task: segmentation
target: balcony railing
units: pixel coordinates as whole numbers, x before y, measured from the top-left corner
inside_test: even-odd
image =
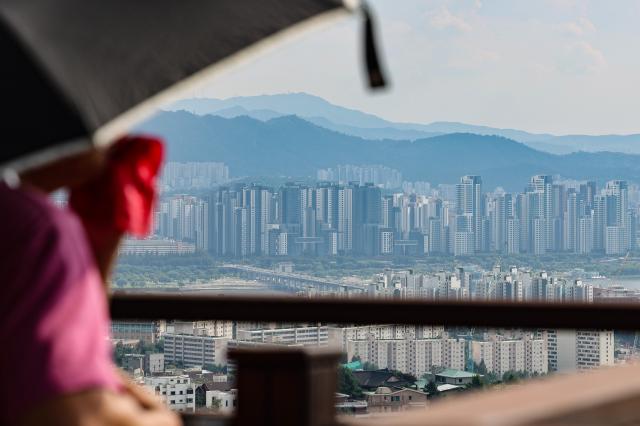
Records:
[[[340,299],[324,298],[213,296],[193,296],[158,294],[115,294],[111,301],[112,319],[140,319],[225,320],[279,322],[316,322],[346,324],[369,324],[382,323],[517,328],[640,330],[640,306],[636,304],[498,303],[474,302],[388,300],[357,298]],[[640,380],[640,365],[629,365],[573,375],[560,375],[498,390],[466,395],[432,404],[428,410],[394,414],[388,417],[363,419],[343,418],[337,423],[350,426],[379,425],[407,426],[420,425],[540,425],[581,424],[640,424]],[[248,423],[226,418],[194,415],[185,417],[188,425],[273,424],[274,413],[264,412],[265,421]],[[312,401],[307,401],[307,420],[287,424],[315,425],[313,411],[333,410],[333,405],[314,406]],[[299,373],[310,377],[313,361],[299,363]],[[284,373],[275,371],[273,377],[262,381],[269,383]],[[250,406],[239,403],[238,410],[252,410]],[[244,358],[256,360],[261,353],[254,351],[255,357]],[[289,397],[299,397],[294,389]],[[283,390],[279,398],[288,398]],[[244,394],[239,384],[239,397]],[[261,364],[263,370],[271,367]]]
[[[491,327],[504,328],[610,329],[621,330],[640,330],[640,304],[626,303],[585,304],[571,303],[525,303],[469,302],[409,300],[392,300],[361,298],[309,298],[287,297],[207,296],[154,294],[115,294],[111,301],[111,313],[113,319],[166,319],[199,320],[213,319],[222,320],[279,322],[322,322],[342,324],[371,324],[380,323]]]

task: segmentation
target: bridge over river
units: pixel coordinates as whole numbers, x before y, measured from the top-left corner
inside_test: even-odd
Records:
[[[296,273],[284,272],[244,265],[232,264],[224,264],[220,268],[239,272],[241,277],[258,281],[271,285],[285,288],[296,291],[309,289],[310,287],[322,292],[363,294],[366,290],[366,285],[349,284],[326,278],[322,278]]]

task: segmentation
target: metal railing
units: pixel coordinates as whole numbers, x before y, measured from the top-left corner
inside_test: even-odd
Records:
[[[200,296],[172,294],[137,294],[115,293],[111,299],[111,314],[113,319],[155,320],[160,319],[203,320],[207,319],[268,322],[316,322],[340,324],[418,324],[506,328],[595,329],[640,330],[640,304],[623,303],[589,304],[565,303],[504,303],[374,299],[368,298],[321,298],[235,296]],[[504,406],[515,407],[499,424],[540,425],[566,424],[570,420],[598,419],[595,424],[604,418],[622,420],[640,421],[636,408],[640,400],[640,387],[629,386],[612,395],[606,388],[595,394],[569,396],[572,392],[561,392],[564,399],[552,396],[559,387],[586,389],[592,386],[591,380],[564,376],[531,388],[529,393],[522,395],[514,392],[485,396],[486,404],[479,408],[468,401],[477,399],[467,397],[464,403],[472,407],[469,411],[476,413],[473,424],[482,424],[487,419],[496,419],[496,413],[504,413]],[[459,415],[460,407],[449,404],[435,411],[402,415],[384,419],[346,420],[330,423],[354,426],[393,424],[400,426],[469,424],[470,417],[457,418],[452,424],[453,414]],[[195,415],[183,416],[186,426],[213,425],[271,425],[282,411],[265,409],[260,421],[240,421],[242,417],[225,418]],[[245,389],[260,389],[259,394],[279,392],[279,397],[292,398],[299,395],[299,389],[274,385],[280,376],[275,367],[264,365],[259,357],[254,359],[266,373],[273,369],[271,378],[258,383],[246,384]],[[306,397],[311,413],[308,418],[317,420],[317,414],[333,413],[334,408],[331,402],[313,405],[315,398]],[[534,412],[516,407],[526,407],[525,401],[537,400],[539,407]],[[616,377],[639,373],[640,367],[633,367],[619,372]],[[313,369],[306,363],[297,369],[297,374],[307,374]],[[547,417],[539,415],[539,410],[554,407]],[[300,421],[294,420],[279,424],[298,425]],[[589,400],[590,411],[585,409],[584,400]],[[316,426],[310,419],[303,424]],[[237,408],[243,411],[243,403]],[[606,377],[606,372],[597,377]],[[252,396],[250,391],[244,397]]]
[[[368,298],[325,298],[230,296],[206,296],[155,294],[116,294],[111,297],[111,314],[113,319],[158,319],[264,321],[283,322],[317,322],[343,324],[376,324],[381,323],[487,327],[506,328],[539,328],[640,330],[640,304],[626,303],[517,303],[372,299]]]

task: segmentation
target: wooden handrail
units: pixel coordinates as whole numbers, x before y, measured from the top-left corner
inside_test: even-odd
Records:
[[[502,389],[475,392],[444,399],[433,403],[425,409],[364,419],[343,418],[340,426],[479,426],[484,425],[503,426],[600,425],[623,425],[640,424],[640,380],[640,365],[633,364],[590,371],[580,374],[560,375],[529,381],[522,385],[517,384],[508,386]]]
[[[201,320],[210,319],[247,321],[300,322],[316,322],[346,324],[388,323],[401,324],[421,324],[509,328],[609,329],[622,330],[640,330],[640,304],[623,303],[589,304],[565,303],[518,303],[433,301],[425,300],[393,300],[362,298],[322,298],[231,296],[201,296],[173,294],[137,294],[115,293],[111,299],[111,315],[113,319],[138,319],[142,320],[167,319]]]

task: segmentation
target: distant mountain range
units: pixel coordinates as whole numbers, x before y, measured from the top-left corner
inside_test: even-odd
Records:
[[[228,164],[233,175],[266,176],[314,177],[318,168],[332,167],[341,164],[380,164],[400,170],[407,180],[422,180],[434,183],[455,183],[463,174],[480,174],[489,189],[499,185],[508,190],[521,190],[533,174],[557,174],[574,179],[594,179],[600,182],[616,178],[634,180],[640,176],[640,155],[617,153],[575,153],[560,155],[540,151],[505,137],[460,133],[444,134],[416,140],[371,140],[334,131],[292,115],[278,117],[262,120],[243,115],[227,118],[215,115],[198,115],[184,111],[162,111],[139,127],[141,130],[162,135],[168,142],[168,159],[175,161],[222,161]]]
[[[550,153],[563,154],[580,151],[591,152],[605,151],[640,154],[640,134],[624,135],[569,135],[535,134],[513,129],[502,129],[452,122],[436,122],[428,124],[404,123],[392,122],[370,114],[332,104],[321,98],[303,93],[265,95],[224,99],[199,98],[182,100],[172,105],[169,110],[184,110],[200,115],[215,115],[227,118],[245,116],[264,121],[287,115],[295,115],[319,126],[345,134],[372,140],[415,140],[453,133],[471,133],[479,135],[491,135],[502,136],[523,143],[532,148]]]

